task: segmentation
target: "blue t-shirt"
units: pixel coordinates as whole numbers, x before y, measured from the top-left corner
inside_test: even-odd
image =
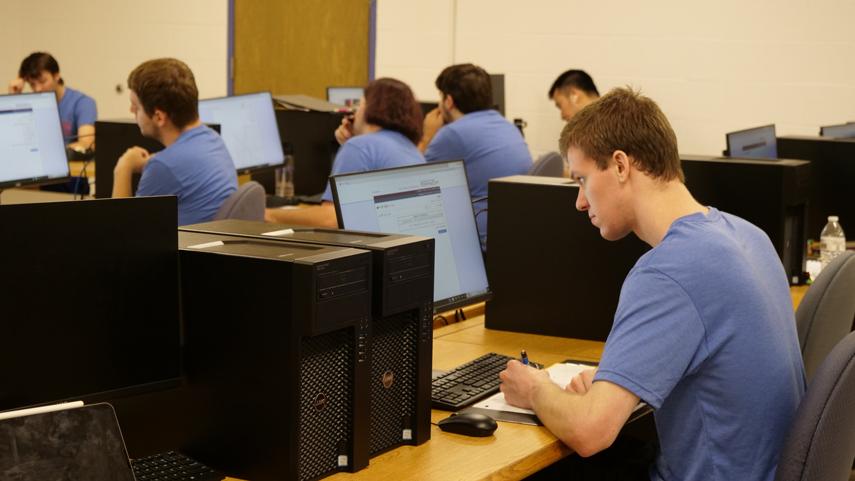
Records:
[[[376,132],[355,136],[345,142],[338,151],[332,169],[331,175],[369,171],[424,163],[425,159],[415,145],[403,135],[396,131],[383,129]],[[329,181],[321,200],[328,201],[333,201]]]
[[[94,125],[97,118],[97,111],[94,99],[78,91],[65,86],[64,94],[58,105],[59,114],[64,138],[66,144],[73,143],[77,141],[78,130],[81,125]]]
[[[640,258],[624,281],[615,318],[595,380],[606,380],[628,389],[656,409],[655,418],[661,450],[650,472],[651,480],[773,480],[782,444],[805,390],[805,379],[787,278],[779,258],[766,234],[745,220],[711,208],[708,214],[697,213],[675,220],[661,243]]]
[[[532,165],[532,159],[527,146],[518,128],[509,122],[497,111],[491,109],[468,113],[457,120],[440,128],[428,146],[424,156],[427,161],[464,160],[469,186],[470,194],[473,200],[488,195],[488,181],[493,178],[515,175],[526,174]],[[482,250],[486,250],[487,228],[487,213],[488,201],[478,201],[473,205],[482,246]]]
[[[153,154],[143,171],[135,196],[177,195],[178,225],[193,224],[212,220],[218,209],[229,196],[237,190],[237,179],[235,166],[222,139],[216,132],[203,124],[182,133],[176,141],[164,150]]]

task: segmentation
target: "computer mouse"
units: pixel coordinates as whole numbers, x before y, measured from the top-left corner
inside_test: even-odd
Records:
[[[491,436],[498,426],[496,421],[489,416],[483,414],[472,412],[465,412],[453,414],[447,418],[440,420],[437,424],[440,429],[446,432],[454,433],[469,436],[482,437]]]

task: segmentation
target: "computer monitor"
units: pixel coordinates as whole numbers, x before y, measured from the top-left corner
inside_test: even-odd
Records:
[[[271,94],[267,92],[256,93],[209,99],[199,100],[199,115],[202,122],[220,125],[220,134],[233,160],[238,173],[243,174],[282,165],[284,161],[284,154],[275,116]]]
[[[855,138],[855,122],[849,122],[847,123],[820,127],[820,136],[824,137],[839,138]]]
[[[353,108],[357,108],[364,93],[364,88],[360,87],[331,86],[327,88],[327,100],[328,102]]]
[[[498,111],[503,117],[505,114],[505,81],[504,74],[489,74],[491,83],[491,87],[493,108]]]
[[[0,249],[4,252],[0,290],[3,301],[3,326],[0,358],[0,411],[69,399],[111,398],[178,385],[180,378],[180,335],[178,290],[177,204],[174,196],[0,205]]]
[[[489,295],[489,288],[463,162],[459,160],[332,176],[331,184],[339,226],[348,229],[376,232],[416,235],[435,238],[434,311],[439,312],[486,299]]]
[[[778,157],[775,124],[737,131],[726,134],[727,144],[727,148],[726,155],[731,157],[750,158],[757,158],[774,159]]]
[[[69,169],[61,127],[56,96],[55,92],[42,92],[11,95],[0,95],[0,188],[66,181],[69,177]]]

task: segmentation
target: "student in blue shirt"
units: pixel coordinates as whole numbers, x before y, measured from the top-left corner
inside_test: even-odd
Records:
[[[437,78],[435,83],[440,93],[439,107],[426,115],[424,122],[424,136],[420,144],[427,162],[462,159],[465,166],[483,251],[486,250],[487,230],[487,187],[490,179],[504,176],[526,174],[532,165],[531,155],[519,129],[509,122],[493,107],[490,77],[485,70],[472,64],[460,64],[446,67]]]
[[[548,92],[548,96],[559,110],[562,120],[568,121],[579,111],[586,106],[598,99],[600,96],[599,92],[591,76],[583,70],[572,69],[564,72],[554,81]]]
[[[335,133],[335,137],[341,145],[332,168],[331,175],[375,170],[424,163],[424,158],[416,146],[422,134],[421,109],[410,88],[403,82],[390,78],[381,78],[371,82],[364,88],[364,96],[352,119],[345,117]],[[329,227],[337,227],[337,218],[332,200],[331,188],[328,183],[320,206],[289,210],[267,209],[266,219],[271,222]]]
[[[35,52],[26,57],[22,62],[19,69],[18,76],[9,83],[9,93],[23,93],[24,85],[28,84],[33,92],[41,92],[54,91],[57,97],[58,107],[64,139],[69,148],[80,151],[84,151],[90,148],[94,142],[95,129],[94,124],[97,117],[97,111],[94,99],[78,91],[66,86],[60,72],[57,60],[50,53],[40,52]]]
[[[147,61],[135,68],[128,77],[131,108],[142,134],[161,142],[167,148],[152,155],[140,146],[131,147],[119,159],[114,169],[113,197],[129,197],[133,195],[131,181],[132,173],[142,173],[136,196],[176,195],[178,199],[178,225],[192,224],[212,220],[220,206],[237,188],[237,178],[234,164],[222,139],[216,132],[201,123],[198,114],[198,93],[193,74],[187,65],[176,59],[165,58]]]
[[[563,389],[550,381],[546,374],[511,360],[500,376],[505,397],[511,404],[534,409],[547,428],[584,458],[609,448],[640,399],[653,407],[660,447],[654,462],[637,473],[622,475],[620,479],[773,481],[781,447],[805,390],[805,378],[787,279],[782,265],[767,235],[745,220],[698,203],[685,186],[675,134],[655,102],[628,89],[616,89],[577,113],[562,131],[559,150],[568,157],[572,177],[581,185],[575,207],[586,214],[605,240],[618,240],[632,233],[653,247],[637,261],[624,282],[613,324],[598,369],[582,373]]]

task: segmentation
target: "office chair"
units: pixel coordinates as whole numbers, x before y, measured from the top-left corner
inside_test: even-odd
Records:
[[[557,177],[563,177],[564,173],[564,162],[560,154],[556,152],[550,152],[543,155],[534,162],[528,172],[528,175],[536,176]]]
[[[818,368],[798,409],[780,454],[775,481],[849,481],[851,473],[853,457],[855,453],[855,370],[855,333],[850,333],[837,344]]]
[[[225,201],[214,216],[214,220],[233,219],[260,221],[264,221],[265,203],[265,191],[261,184],[255,181],[248,181],[242,185],[232,194]]]
[[[826,266],[806,293],[796,312],[796,322],[800,346],[802,351],[807,379],[810,381],[814,372],[836,343],[852,330],[855,317],[855,252],[845,251]]]

